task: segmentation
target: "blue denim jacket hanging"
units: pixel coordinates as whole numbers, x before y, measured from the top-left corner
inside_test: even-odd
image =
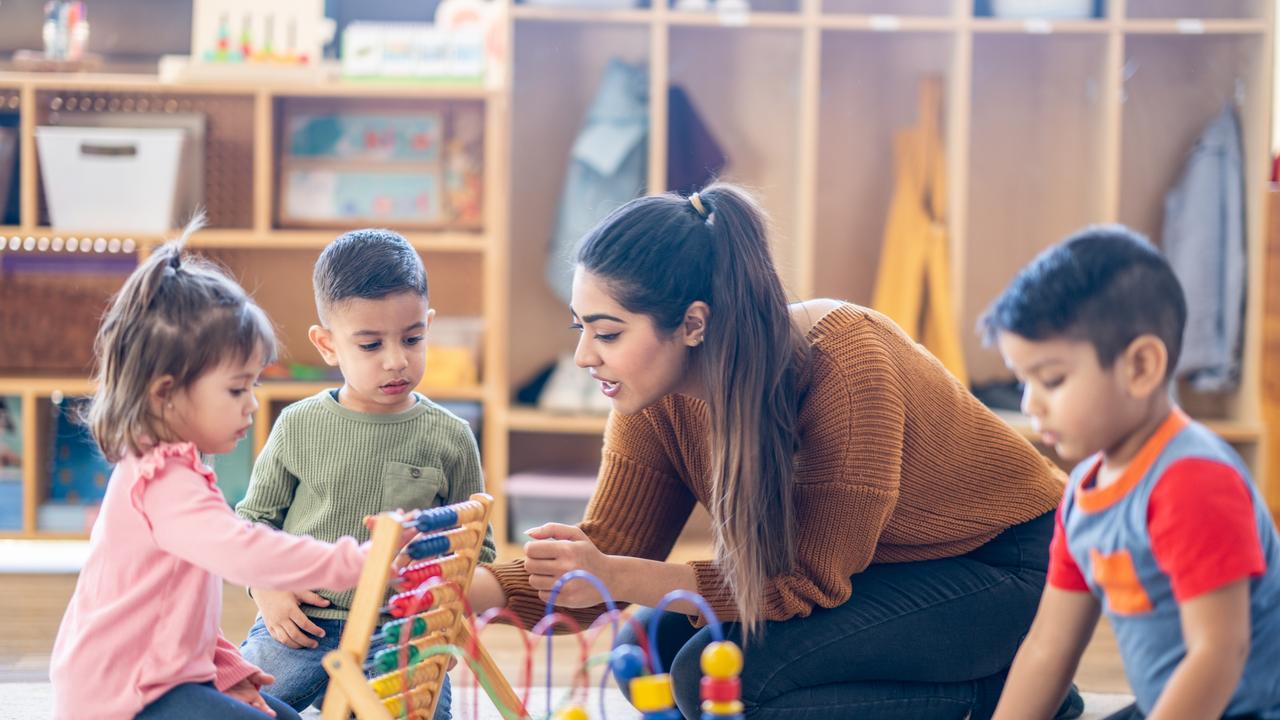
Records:
[[[599,221],[616,208],[645,192],[647,171],[647,140],[649,128],[648,75],[645,68],[614,59],[608,64],[583,126],[571,150],[570,160],[549,250],[546,278],[552,289],[568,304],[570,297],[573,253],[579,239]]]
[[[1196,391],[1219,392],[1234,389],[1239,378],[1246,281],[1245,216],[1241,135],[1234,107],[1227,106],[1201,135],[1190,155],[1178,183],[1165,198],[1162,247],[1184,289],[1189,310],[1177,375],[1188,379]]]

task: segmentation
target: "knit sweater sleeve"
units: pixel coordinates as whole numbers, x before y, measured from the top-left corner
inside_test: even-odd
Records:
[[[798,457],[794,489],[796,547],[792,571],[770,578],[765,585],[762,609],[765,620],[777,621],[810,614],[815,607],[832,608],[845,602],[852,594],[851,577],[869,566],[899,498],[907,407],[905,399],[907,384],[893,358],[892,340],[873,333],[857,335],[855,344],[824,350],[814,346],[811,362],[814,374],[810,392],[801,412],[803,453]],[[738,609],[718,565],[712,561],[693,561],[698,589],[721,620],[739,620]]]
[[[287,408],[276,421],[263,448],[252,467],[250,482],[245,496],[235,508],[237,514],[246,519],[281,529],[293,501],[298,485],[298,480],[286,466],[284,459],[290,441],[287,432],[292,412]]]
[[[647,412],[629,416],[611,414],[606,430],[601,465],[596,487],[580,527],[602,553],[657,560],[665,559],[674,545],[694,506],[695,498],[673,467],[654,413]],[[529,584],[522,559],[489,566],[502,586],[510,608],[530,627],[545,613],[545,603]],[[603,605],[579,609],[559,608],[585,627],[604,611]]]

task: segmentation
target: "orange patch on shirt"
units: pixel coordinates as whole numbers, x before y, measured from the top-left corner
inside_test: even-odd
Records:
[[[1103,588],[1109,606],[1113,612],[1122,615],[1137,615],[1151,611],[1153,607],[1149,597],[1138,578],[1130,553],[1125,549],[1106,556],[1092,548],[1090,551],[1091,569],[1094,580]]]

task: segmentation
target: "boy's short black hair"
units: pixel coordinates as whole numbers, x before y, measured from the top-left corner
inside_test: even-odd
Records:
[[[401,292],[412,292],[424,298],[428,297],[427,273],[419,255],[403,236],[387,229],[362,229],[345,233],[329,244],[321,254],[314,267],[313,284],[318,313],[323,321],[328,310],[348,299],[378,299]]]
[[[1140,234],[1120,225],[1090,226],[1047,250],[1022,269],[978,322],[986,342],[992,345],[1003,331],[1034,341],[1063,337],[1088,341],[1095,347],[1101,366],[1108,367],[1139,336],[1149,334],[1160,338],[1168,352],[1168,378],[1177,366],[1187,314],[1186,300],[1181,286],[1166,258]]]

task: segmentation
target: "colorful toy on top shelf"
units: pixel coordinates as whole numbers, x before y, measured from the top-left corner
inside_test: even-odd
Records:
[[[251,63],[298,65],[313,65],[322,57],[324,46],[333,38],[335,23],[324,14],[324,0],[275,0],[269,4],[251,0],[194,0],[192,26],[192,59],[204,63]],[[232,37],[235,28],[240,28],[233,45]]]

